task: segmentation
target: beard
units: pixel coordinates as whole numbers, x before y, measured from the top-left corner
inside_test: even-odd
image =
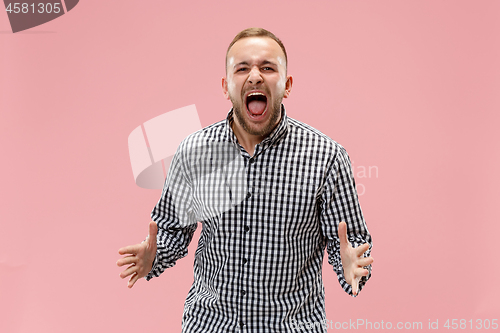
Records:
[[[261,136],[266,136],[271,133],[276,126],[281,116],[281,105],[283,96],[276,98],[271,105],[268,105],[268,110],[265,112],[271,112],[268,120],[263,127],[257,128],[252,127],[252,125],[244,115],[245,112],[240,102],[235,101],[230,95],[230,99],[233,105],[233,112],[244,131],[252,135]]]

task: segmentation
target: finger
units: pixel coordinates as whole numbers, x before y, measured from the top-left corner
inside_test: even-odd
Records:
[[[132,288],[137,280],[139,279],[139,276],[136,272],[134,275],[133,274],[129,280],[128,284],[128,288]]]
[[[117,262],[117,266],[121,267],[122,266],[126,265],[133,264],[137,263],[138,258],[135,256],[127,256],[127,257],[120,259]]]
[[[367,243],[365,243],[357,247],[356,248],[356,254],[358,257],[363,255],[363,253],[367,251],[369,248],[369,244]]]
[[[129,276],[134,273],[138,270],[138,266],[134,265],[132,265],[130,266],[122,272],[120,273],[120,277],[123,279]]]
[[[352,287],[352,291],[354,295],[357,295],[358,294],[359,284],[360,278],[354,278],[352,284],[353,282]]]
[[[357,277],[358,281],[361,277],[366,276],[370,273],[369,272],[367,269],[362,268],[358,268],[354,270],[355,280]]]
[[[135,244],[137,245],[132,245],[124,247],[119,249],[119,254],[122,255],[127,254],[131,254],[135,255],[139,250],[140,248],[140,244]]]
[[[152,243],[156,244],[157,233],[158,229],[156,222],[152,221],[149,224],[149,231],[148,240],[151,244]]]
[[[341,247],[347,246],[349,243],[347,237],[347,226],[345,222],[340,222],[338,228],[338,234],[340,242]]]
[[[362,267],[367,266],[373,263],[373,261],[374,261],[372,257],[368,257],[364,258],[358,259],[356,263],[357,265]]]

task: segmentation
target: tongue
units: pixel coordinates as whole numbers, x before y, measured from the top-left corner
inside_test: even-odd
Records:
[[[266,102],[258,100],[253,100],[248,103],[248,110],[254,115],[261,115],[264,111],[266,106]]]

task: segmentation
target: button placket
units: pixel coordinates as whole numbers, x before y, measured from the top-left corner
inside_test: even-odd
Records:
[[[248,226],[250,217],[246,217],[243,222],[241,238],[241,249],[240,256],[241,254],[240,270],[241,274],[239,284],[240,295],[239,318],[239,327],[241,332],[246,331],[247,328],[245,324],[246,315],[247,307],[247,301],[246,278],[247,271],[246,273],[245,267],[248,262],[248,233],[250,229],[249,224]],[[253,168],[256,160],[252,157],[249,158],[245,159],[245,163],[247,174],[246,178],[248,191],[246,195],[246,200],[252,199],[253,185],[254,181]],[[245,204],[246,205],[250,204],[247,201]]]

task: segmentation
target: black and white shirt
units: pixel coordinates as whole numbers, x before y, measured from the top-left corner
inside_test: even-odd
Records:
[[[250,156],[238,142],[232,130],[233,112],[229,112],[227,119],[209,126],[187,137],[180,145],[172,161],[161,197],[150,216],[158,225],[157,252],[153,267],[146,279],[157,276],[187,254],[187,249],[199,220],[202,227],[194,262],[194,281],[186,300],[182,322],[183,332],[260,332],[326,332],[322,265],[325,246],[328,254],[328,262],[333,266],[341,286],[348,294],[352,295],[351,286],[345,281],[339,252],[340,244],[337,234],[338,223],[347,222],[348,237],[354,248],[368,241],[370,248],[364,255],[369,256],[372,242],[358,200],[350,160],[343,147],[319,131],[287,116],[283,106],[281,121],[269,136],[254,148],[254,156]],[[369,266],[370,275],[361,279],[360,291],[372,273]]]

